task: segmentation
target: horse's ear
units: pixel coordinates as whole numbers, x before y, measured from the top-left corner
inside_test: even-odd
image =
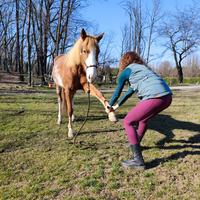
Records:
[[[98,42],[103,38],[104,34],[103,32],[102,34],[101,34],[97,36],[96,37],[96,38]]]
[[[83,41],[84,41],[87,36],[86,32],[83,28],[81,31],[81,37]]]

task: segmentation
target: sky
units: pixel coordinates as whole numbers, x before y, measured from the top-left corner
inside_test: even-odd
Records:
[[[113,44],[113,48],[112,52],[114,56],[119,57],[120,53],[121,35],[121,29],[126,22],[128,18],[120,3],[123,0],[90,0],[90,4],[89,5],[85,10],[83,16],[86,20],[88,20],[94,24],[97,25],[99,33],[104,32],[105,36],[112,35]],[[169,12],[167,11],[173,12],[173,10],[177,7],[181,9],[192,3],[192,0],[161,0],[161,10],[164,12]],[[147,6],[151,7],[151,0],[142,0]],[[164,51],[161,46],[158,45],[157,51]],[[167,55],[162,59],[173,59]],[[157,53],[155,49],[151,49],[154,50],[157,55]]]

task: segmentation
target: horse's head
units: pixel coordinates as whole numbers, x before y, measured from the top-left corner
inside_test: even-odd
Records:
[[[99,41],[102,39],[103,35],[104,34],[101,34],[97,36],[91,36],[87,35],[84,29],[82,29],[81,34],[82,43],[81,46],[81,53],[80,51],[81,58],[81,62],[86,72],[87,81],[90,83],[94,80],[97,74],[98,59],[99,51]]]

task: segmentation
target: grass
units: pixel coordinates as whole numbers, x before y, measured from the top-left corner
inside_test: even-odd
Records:
[[[67,139],[67,119],[60,127],[56,125],[57,115],[57,101],[54,91],[33,89],[1,85],[0,104],[0,200],[20,199],[51,200],[68,200],[117,199],[150,199],[181,200],[194,199],[200,199],[200,162],[199,158],[200,152],[200,91],[174,91],[174,97],[172,105],[166,110],[150,121],[148,130],[142,143],[143,155],[148,169],[142,172],[132,169],[125,170],[121,165],[121,160],[128,158],[130,153],[126,145],[126,139],[121,121],[129,109],[137,102],[136,98],[129,99],[117,113],[120,121],[114,124],[109,122],[102,106],[95,98],[91,97],[90,117],[77,140],[79,147],[73,146],[72,141]],[[78,92],[75,98],[75,118],[74,129],[78,130],[84,120],[87,110],[87,95]],[[111,93],[105,93],[109,99]]]

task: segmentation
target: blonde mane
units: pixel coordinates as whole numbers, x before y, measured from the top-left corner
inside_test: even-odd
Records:
[[[64,57],[64,66],[68,68],[72,67],[77,66],[80,64],[80,46],[82,42],[82,40],[80,37],[75,43],[73,47],[65,54],[63,55]]]

